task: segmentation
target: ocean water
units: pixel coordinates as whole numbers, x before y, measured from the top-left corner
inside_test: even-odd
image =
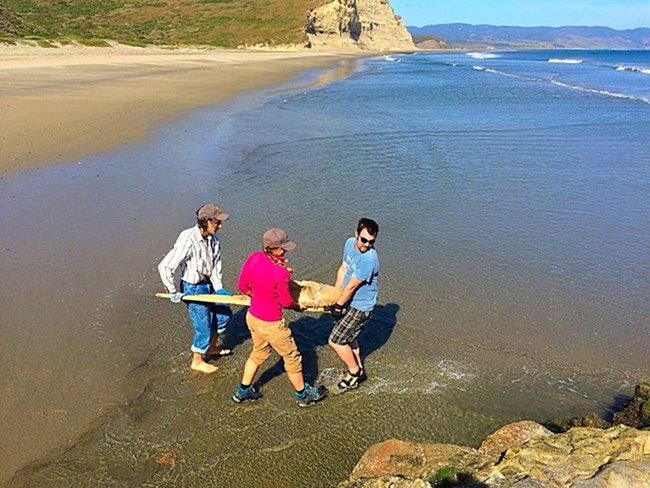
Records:
[[[608,413],[648,377],[650,242],[650,51],[493,51],[394,55],[367,59],[346,79],[309,89],[314,72],[290,85],[245,97],[156,129],[147,142],[76,162],[3,179],[1,224],[19,228],[2,242],[13,258],[3,263],[3,272],[47,297],[52,292],[47,280],[35,285],[33,276],[60,277],[87,300],[48,298],[50,330],[64,337],[57,355],[84,361],[81,384],[58,377],[53,367],[47,381],[82,405],[89,389],[120,392],[81,435],[17,475],[15,484],[155,486],[333,486],[348,476],[364,449],[389,437],[477,446],[485,435],[507,422]],[[352,234],[358,217],[373,217],[381,225],[377,246],[382,266],[379,307],[371,324],[360,340],[370,380],[355,392],[331,396],[314,408],[298,409],[276,357],[258,379],[265,399],[252,405],[235,405],[229,400],[251,348],[240,309],[226,338],[237,354],[218,361],[219,372],[209,377],[188,374],[191,333],[184,309],[150,297],[160,286],[155,267],[182,228],[191,226],[194,209],[210,199],[232,214],[222,232],[226,285],[233,289],[240,265],[268,227],[283,227],[299,246],[289,257],[297,278],[333,282],[345,239]],[[310,382],[333,384],[342,365],[326,345],[331,322],[328,316],[288,314]],[[16,323],[27,313],[13,288],[2,305]],[[48,237],[50,258],[37,272],[27,265],[46,252],[35,241],[36,231]],[[75,409],[55,405],[37,410],[53,425]],[[51,215],[36,230],[13,225],[44,214]],[[100,279],[83,279],[76,270],[91,266]],[[31,308],[26,324],[39,320],[43,313]],[[100,215],[102,230],[89,232]],[[15,330],[6,338],[23,340]]]

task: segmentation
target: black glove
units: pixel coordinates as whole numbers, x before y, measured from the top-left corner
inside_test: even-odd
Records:
[[[347,310],[346,311],[346,307],[338,304],[335,304],[330,307],[329,306],[329,311],[334,318],[338,318],[345,314]]]

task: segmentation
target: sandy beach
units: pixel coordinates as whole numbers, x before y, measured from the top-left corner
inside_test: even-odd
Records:
[[[243,92],[272,86],[288,81],[302,70],[327,66],[339,61],[348,63],[359,56],[350,54],[296,51],[267,52],[185,49],[137,48],[122,46],[99,48],[68,46],[57,48],[43,48],[24,45],[1,45],[0,50],[0,104],[3,114],[0,123],[0,175],[53,163],[72,161],[85,155],[109,150],[119,145],[143,139],[151,126],[196,108],[221,103]]]
[[[110,294],[109,309],[115,306],[114,293],[126,283],[147,282],[141,277],[126,276],[134,270],[154,268],[149,261],[160,251],[126,222],[120,222],[125,210],[104,210],[102,231],[130,250],[110,249],[113,258],[106,259],[108,247],[92,242],[97,229],[87,224],[96,220],[84,210],[93,196],[111,186],[99,181],[68,192],[54,190],[53,172],[28,171],[69,162],[147,139],[150,128],[178,119],[197,108],[215,106],[245,92],[274,87],[293,80],[300,72],[314,68],[328,68],[312,84],[326,83],[353,70],[358,54],[295,52],[266,52],[115,47],[109,48],[64,47],[55,49],[0,45],[0,179],[5,183],[0,225],[3,229],[0,298],[2,317],[0,335],[0,390],[4,391],[0,402],[0,485],[28,464],[70,447],[104,414],[138,394],[142,384],[127,378],[151,353],[152,344],[136,343],[132,332],[123,330],[122,340],[104,337],[101,328],[107,312],[102,305]],[[134,300],[130,289],[126,294],[128,303],[140,302],[161,286],[155,281]],[[28,180],[32,175],[44,184],[40,191]],[[172,218],[162,229],[168,240],[174,231],[163,228],[169,224],[178,227]],[[24,224],[25,219],[39,223],[30,231]],[[149,219],[143,212],[146,202],[138,209],[139,219]],[[123,318],[116,318],[115,330],[122,330]]]

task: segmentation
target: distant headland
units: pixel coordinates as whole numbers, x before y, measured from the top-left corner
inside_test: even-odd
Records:
[[[557,27],[529,27],[482,25],[475,25],[460,23],[428,25],[422,27],[408,26],[408,30],[419,48],[434,49],[456,48],[481,49],[491,48],[496,49],[614,49],[643,50],[650,49],[650,28],[640,28],[628,30],[617,30],[607,27],[569,26]]]

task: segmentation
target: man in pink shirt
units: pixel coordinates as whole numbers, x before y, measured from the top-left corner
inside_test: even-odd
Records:
[[[253,385],[254,377],[262,364],[270,357],[272,348],[283,358],[286,373],[295,390],[294,396],[299,406],[304,407],[314,404],[325,396],[326,392],[324,386],[314,387],[304,382],[302,371],[302,358],[291,333],[283,318],[283,309],[293,309],[301,311],[302,307],[292,299],[289,290],[290,272],[287,266],[286,252],[295,249],[296,246],[282,229],[272,228],[263,234],[263,250],[252,253],[243,265],[237,286],[241,292],[251,296],[251,303],[246,316],[246,321],[252,337],[253,349],[245,365],[242,381],[232,397],[233,401],[239,403],[249,400],[257,400],[263,396]]]

